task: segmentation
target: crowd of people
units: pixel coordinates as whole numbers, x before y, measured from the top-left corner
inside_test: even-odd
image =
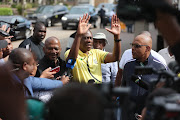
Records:
[[[172,16],[169,14],[158,11],[157,14],[156,26],[166,40],[169,46],[158,53],[152,50],[152,39],[151,34],[147,31],[143,31],[133,39],[131,44],[132,48],[125,51],[121,58],[121,41],[120,37],[121,33],[120,19],[114,14],[111,19],[111,28],[105,28],[108,32],[114,36],[114,43],[113,52],[107,52],[104,48],[109,42],[104,33],[96,33],[93,37],[91,30],[90,31],[91,24],[89,24],[90,16],[87,14],[80,18],[78,27],[72,38],[71,44],[69,44],[67,50],[64,55],[65,61],[60,57],[62,47],[59,39],[54,36],[47,38],[43,44],[43,41],[46,35],[46,28],[43,23],[37,22],[34,27],[33,35],[21,43],[18,48],[13,49],[11,41],[12,36],[0,36],[0,97],[0,119],[5,120],[11,120],[15,119],[22,120],[28,119],[33,120],[37,119],[58,120],[68,120],[77,119],[82,120],[87,119],[92,120],[103,120],[104,118],[105,99],[97,88],[94,87],[93,84],[102,84],[107,83],[112,84],[113,87],[130,87],[129,99],[134,105],[130,114],[139,113],[136,117],[129,115],[129,119],[133,120],[134,119],[145,120],[148,111],[149,112],[147,104],[156,96],[163,96],[176,93],[178,91],[164,88],[165,83],[159,86],[159,82],[154,85],[150,80],[158,80],[158,75],[154,73],[146,75],[142,74],[138,75],[135,74],[136,67],[151,67],[156,70],[160,70],[169,71],[168,64],[176,59],[179,64],[180,62],[179,50],[180,48],[180,29],[176,17]],[[0,29],[8,33],[9,29],[4,26]],[[54,71],[52,71],[53,68],[61,68]],[[110,96],[114,99],[119,96]],[[170,25],[168,32],[166,27]],[[33,99],[27,102],[26,101],[33,97]],[[149,88],[153,85],[153,90]],[[34,111],[29,109],[34,109]]]

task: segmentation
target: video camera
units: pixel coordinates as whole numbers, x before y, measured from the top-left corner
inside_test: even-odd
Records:
[[[103,95],[105,103],[104,118],[104,120],[110,120],[114,119],[119,120],[128,120],[130,118],[134,118],[134,116],[131,112],[134,104],[130,101],[130,91],[131,91],[130,87],[113,87],[112,83],[104,83],[100,84],[90,84],[96,87],[99,92]],[[115,100],[115,95],[118,98],[116,99]]]
[[[19,23],[17,20],[13,23],[8,22],[0,20],[0,27],[2,27],[2,25],[6,25],[6,30],[5,31],[1,30],[0,31],[0,35],[4,37],[13,36],[15,36],[15,32],[17,28],[17,24]],[[9,27],[10,29],[9,33],[6,32]]]
[[[156,11],[157,9],[162,11],[165,12],[172,14],[178,17],[179,16],[179,12],[176,7],[171,6],[164,0],[120,0],[118,1],[117,12],[117,16],[122,20],[142,20],[142,19],[147,21],[150,22],[154,22],[156,19]]]
[[[180,87],[179,89],[180,81],[180,77],[177,76],[177,70],[180,70],[179,66],[177,65],[175,68],[173,67],[176,71],[168,70],[169,71],[165,70],[157,70],[151,67],[141,67],[139,66],[135,68],[135,75],[143,75],[152,74],[156,74],[158,75],[158,79],[154,80],[151,80],[150,83],[152,83],[148,85],[150,85],[149,88],[151,88],[151,92],[153,90],[155,85],[159,82],[163,82],[166,84],[163,86],[171,88],[177,91],[178,92],[180,92]],[[173,65],[176,63],[172,63]],[[168,67],[171,68],[171,66]]]
[[[180,100],[180,94],[175,93],[177,94],[172,94],[165,96],[157,96],[153,98],[147,106],[148,114],[146,114],[145,120],[179,120],[180,118],[180,103],[177,102]]]

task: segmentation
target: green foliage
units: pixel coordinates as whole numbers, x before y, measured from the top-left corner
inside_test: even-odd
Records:
[[[16,8],[17,4],[12,4],[11,6],[12,8]]]
[[[13,15],[13,12],[11,8],[0,8],[0,15]]]

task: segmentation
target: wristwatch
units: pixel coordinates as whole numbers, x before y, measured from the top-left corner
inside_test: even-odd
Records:
[[[123,41],[120,39],[116,39],[113,41],[118,42]]]

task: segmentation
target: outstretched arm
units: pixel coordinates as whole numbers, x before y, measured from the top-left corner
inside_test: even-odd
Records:
[[[80,16],[80,18],[77,31],[75,38],[75,39],[72,46],[68,56],[66,60],[68,60],[70,58],[75,58],[76,60],[78,53],[81,39],[83,34],[87,33],[87,32],[89,29],[91,25],[92,24],[88,24],[90,17],[88,14],[87,14],[83,15],[83,16],[82,20]]]
[[[113,34],[114,36],[114,46],[113,53],[108,53],[105,59],[105,63],[114,62],[119,60],[120,59],[121,49],[121,45],[120,41],[117,41],[120,39],[120,35],[121,31],[120,21],[117,17],[117,15],[113,15],[111,19],[111,29],[106,28],[106,30]]]

